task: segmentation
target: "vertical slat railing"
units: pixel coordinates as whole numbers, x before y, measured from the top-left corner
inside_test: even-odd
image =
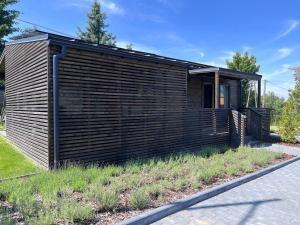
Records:
[[[255,111],[256,110],[250,109],[250,113],[249,124],[248,122],[250,134],[256,138],[256,139],[261,140],[262,140],[262,115]]]
[[[234,147],[242,146],[245,144],[246,126],[246,116],[236,110],[231,110],[230,119],[230,127],[231,145]]]

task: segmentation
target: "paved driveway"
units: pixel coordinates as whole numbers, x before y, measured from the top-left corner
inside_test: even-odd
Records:
[[[163,219],[155,223],[157,225],[193,224],[202,225],[243,225],[247,224],[256,225],[300,225],[300,160],[262,177],[245,184],[205,201]],[[300,152],[297,148],[296,152]]]

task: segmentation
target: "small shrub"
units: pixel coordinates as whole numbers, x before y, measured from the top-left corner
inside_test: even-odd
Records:
[[[297,115],[296,102],[295,102],[291,99],[289,99],[286,103],[283,110],[281,121],[280,125],[279,132],[283,141],[292,143],[296,143],[297,141],[295,137],[295,135],[297,135],[299,131],[299,126],[300,122],[299,119],[299,115]]]
[[[73,223],[75,222],[89,220],[93,218],[93,211],[91,205],[89,204],[80,205],[77,201],[72,200],[68,199],[61,199],[58,204],[59,210],[58,209],[58,214],[59,218],[63,219],[65,223],[66,222],[69,223]]]
[[[117,191],[113,190],[108,190],[103,187],[96,185],[92,185],[94,186],[91,186],[86,194],[85,194],[88,199],[92,201],[95,201],[98,206],[100,211],[111,211],[116,209],[119,203],[119,194]]]
[[[130,202],[132,206],[134,209],[138,209],[140,210],[146,208],[150,203],[150,199],[146,192],[141,190],[137,190],[133,192],[130,197]]]
[[[113,177],[118,176],[123,172],[123,168],[118,166],[109,165],[105,167],[104,167],[101,172],[104,174],[107,174],[105,175],[109,176]]]
[[[162,185],[158,184],[153,184],[149,185],[145,186],[144,185],[143,190],[146,195],[156,199],[157,197],[158,199],[159,195],[162,195],[163,193],[163,189]]]
[[[181,179],[177,179],[174,183],[173,190],[176,191],[180,191],[184,189],[187,185],[187,183],[188,183],[186,179],[182,178]]]
[[[197,190],[201,188],[201,186],[202,186],[200,182],[192,182],[191,187],[195,190]]]
[[[72,182],[71,183],[71,188],[73,188],[73,190],[78,192],[82,192],[86,189],[87,185],[88,185],[87,180],[86,180],[82,178],[78,178],[80,179],[76,179]]]
[[[119,203],[119,193],[118,193],[114,191],[105,191],[99,196],[98,197],[97,201],[100,206],[101,210],[104,211],[110,211],[116,209]]]

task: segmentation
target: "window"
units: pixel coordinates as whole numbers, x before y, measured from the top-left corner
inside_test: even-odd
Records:
[[[224,84],[220,84],[220,89],[219,106],[221,108],[229,108],[229,85]]]

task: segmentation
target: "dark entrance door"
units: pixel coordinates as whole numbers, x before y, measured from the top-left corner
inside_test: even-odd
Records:
[[[204,100],[204,108],[213,108],[213,85],[211,84],[204,84],[204,96],[203,94]]]

